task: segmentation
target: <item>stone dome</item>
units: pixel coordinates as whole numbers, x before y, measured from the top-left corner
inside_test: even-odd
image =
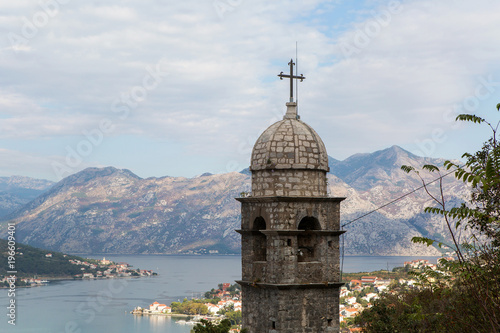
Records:
[[[310,126],[298,119],[296,108],[296,103],[287,103],[287,110],[284,119],[273,124],[263,132],[254,145],[251,158],[250,170],[253,171],[269,169],[303,169],[329,171],[327,152],[325,146],[320,137]]]

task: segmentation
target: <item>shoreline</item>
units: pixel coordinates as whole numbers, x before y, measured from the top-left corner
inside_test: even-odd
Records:
[[[134,315],[147,316],[165,316],[176,317],[187,318],[191,317],[195,317],[198,315],[175,314],[177,313],[140,313],[132,311],[130,313]]]
[[[193,318],[200,317],[204,319],[206,318],[209,319],[215,319],[219,318],[219,317],[204,315],[190,315],[186,314],[170,313],[145,313],[130,311],[129,313],[134,315],[143,316],[166,316],[170,317],[189,318]]]
[[[178,253],[150,253],[146,254],[142,253],[137,254],[131,253],[75,253],[71,252],[70,255],[81,256],[177,256],[181,257],[186,256],[200,257],[204,256],[223,257],[228,257],[241,256],[241,253],[213,254]],[[435,255],[429,254],[418,256],[410,254],[406,255],[402,254],[382,254],[384,255],[376,254],[345,254],[344,257],[420,257],[439,258],[444,255]]]
[[[150,276],[123,276],[105,277],[83,278],[70,276],[60,277],[49,277],[41,276],[38,278],[42,280],[46,280],[49,282],[38,283],[29,285],[21,286],[16,285],[16,288],[28,288],[46,286],[50,285],[50,282],[65,281],[86,281],[101,280],[120,279],[133,278],[152,277]],[[0,290],[5,289],[9,289],[9,287],[7,286],[0,285]],[[27,278],[25,277],[17,277],[20,278]]]

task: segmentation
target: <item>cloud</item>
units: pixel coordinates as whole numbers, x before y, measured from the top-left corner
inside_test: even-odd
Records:
[[[455,125],[453,121],[444,121],[445,116],[455,104],[462,104],[467,98],[475,96],[478,85],[492,75],[494,81],[500,81],[499,69],[495,59],[500,50],[498,45],[490,44],[497,33],[495,11],[500,5],[491,1],[483,1],[479,4],[461,1],[453,1],[453,6],[447,2],[412,1],[402,3],[400,12],[392,15],[387,26],[379,25],[379,32],[360,43],[360,36],[366,36],[371,23],[377,23],[376,14],[388,9],[382,7],[341,35],[337,41],[337,62],[323,68],[317,68],[324,74],[318,76],[317,84],[312,88],[315,106],[331,105],[331,112],[319,115],[326,118],[323,123],[341,123],[346,126],[343,139],[349,142],[348,149],[357,146],[356,151],[369,150],[389,145],[396,140],[401,144],[413,144],[417,140],[426,139],[430,132],[436,128],[448,130]],[[358,115],[358,121],[348,122],[341,121],[346,113]],[[347,44],[357,51],[347,55],[340,51]],[[482,99],[476,109],[460,111],[480,112],[482,107],[486,108]],[[498,94],[498,87],[494,87],[489,95]],[[320,89],[318,84],[329,88]],[[482,88],[482,93],[487,93],[486,88]],[[328,89],[330,94],[322,93]]]
[[[424,0],[402,1],[399,10],[391,12],[389,3],[378,3],[378,8],[357,2],[327,1],[236,1],[217,0],[199,2],[109,1],[105,5],[74,2],[60,5],[44,24],[40,21],[33,36],[25,37],[23,31],[44,9],[30,1],[2,4],[1,28],[28,40],[16,52],[8,38],[0,41],[0,138],[32,140],[49,139],[62,140],[50,150],[53,156],[65,156],[61,148],[82,138],[82,131],[96,129],[104,118],[111,121],[115,129],[106,135],[115,139],[127,136],[176,143],[200,159],[219,157],[222,170],[226,162],[235,158],[241,165],[248,164],[250,140],[283,114],[288,96],[288,85],[275,76],[281,71],[287,71],[289,58],[295,57],[295,41],[299,43],[299,71],[308,78],[299,85],[300,112],[303,120],[313,126],[322,137],[330,153],[337,158],[398,144],[411,148],[416,142],[427,139],[436,127],[451,132],[450,109],[474,96],[481,79],[500,79],[497,57],[500,46],[494,42],[498,33],[496,14],[500,5],[493,0],[439,2]],[[150,89],[144,88],[145,79],[161,61],[162,67],[161,81]],[[116,112],[116,101],[143,92],[142,96],[126,106],[127,114]],[[478,113],[489,107],[483,98],[477,105]],[[357,51],[347,55],[342,49],[348,44]],[[438,145],[452,149],[452,138]],[[190,170],[190,174],[216,170]],[[499,94],[495,85],[490,97]]]
[[[0,148],[0,176],[27,175],[37,178],[41,178],[56,181],[60,180],[53,165],[66,165],[65,157],[61,156],[44,155],[32,153],[25,153],[20,151]],[[75,172],[79,171],[91,166],[102,166],[93,161],[90,163],[83,163],[71,171]]]
[[[80,11],[81,14],[87,14],[96,18],[101,19],[108,21],[110,20],[123,21],[133,21],[137,19],[137,15],[135,10],[131,8],[116,5],[114,6],[93,6],[85,5]]]

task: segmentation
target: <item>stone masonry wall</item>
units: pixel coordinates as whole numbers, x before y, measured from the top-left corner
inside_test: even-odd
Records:
[[[245,198],[238,200],[242,201],[242,229],[247,231],[242,233],[242,280],[247,281],[269,283],[321,283],[325,281],[338,282],[339,278],[339,236],[336,232],[340,227],[340,204],[341,198],[325,198],[314,201],[310,199],[287,201],[275,201],[270,198],[264,199]],[[306,217],[315,217],[321,226],[320,230],[307,231],[298,229],[299,222]],[[262,217],[266,222],[266,230],[253,230],[253,220]],[[265,259],[263,259],[260,247],[266,247]],[[310,251],[313,255],[302,257],[305,251]]]
[[[313,170],[289,170],[272,169],[268,170],[252,171],[252,196],[258,197],[269,196],[295,196],[320,197],[327,196],[327,180],[325,171]]]
[[[297,230],[300,222],[305,217],[310,216],[316,218],[321,226],[321,230],[340,230],[340,202],[345,198],[258,198],[249,197],[236,199],[242,203],[242,213],[241,230],[252,230],[254,221],[258,217],[262,217],[266,223],[266,230]]]
[[[311,333],[338,332],[339,328],[339,292],[337,288],[326,288],[310,289],[294,288],[281,290],[276,288],[268,289],[244,285],[242,289],[244,301],[242,310],[243,312],[243,327],[249,328],[249,333]]]

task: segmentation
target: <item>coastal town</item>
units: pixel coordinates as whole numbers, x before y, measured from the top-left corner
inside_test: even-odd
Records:
[[[354,318],[366,309],[372,307],[374,301],[378,299],[382,293],[393,293],[396,287],[405,285],[411,288],[418,288],[418,280],[406,273],[411,272],[422,272],[426,270],[431,270],[435,271],[443,268],[438,265],[434,264],[425,259],[418,259],[404,262],[404,267],[395,267],[392,272],[401,272],[407,277],[403,278],[384,278],[374,275],[364,275],[357,279],[352,279],[343,286],[340,291],[340,299],[339,314],[341,326],[343,328],[342,332],[357,332],[361,330],[357,327],[353,327]],[[447,261],[454,261],[453,257],[442,257]]]
[[[68,260],[72,264],[82,266],[81,269],[82,273],[74,275],[74,278],[90,279],[101,278],[131,277],[149,276],[158,275],[151,270],[132,269],[128,263],[122,262],[117,263],[107,260],[105,257],[101,260],[91,260],[87,261],[73,260]]]
[[[180,302],[174,302],[169,306],[155,301],[148,306],[143,307],[138,306],[130,312],[135,315],[158,315],[177,316],[184,317],[189,320],[179,320],[175,322],[180,325],[196,325],[203,319],[217,323],[224,319],[230,320],[233,327],[230,332],[240,332],[242,303],[241,300],[241,291],[238,284],[220,283],[217,289],[213,289],[205,293],[205,298],[200,299],[196,298],[189,300],[187,298]]]
[[[70,279],[98,279],[130,277],[147,277],[157,275],[157,273],[150,270],[138,269],[134,269],[128,263],[122,262],[117,263],[106,259],[105,256],[102,260],[96,259],[73,259],[64,254],[64,258],[68,257],[67,262],[73,265],[77,266],[79,272],[68,276],[61,277],[41,278],[36,276],[30,277],[17,277],[15,282],[16,286],[25,287],[29,287],[45,285],[51,280]],[[0,277],[0,287],[7,287],[11,281],[9,276]],[[48,259],[53,257],[53,253],[47,253],[43,256]],[[23,252],[18,252],[17,256],[23,256]]]
[[[381,271],[377,274],[370,274],[362,275],[358,278],[344,279],[345,284],[340,291],[340,300],[339,315],[342,332],[357,332],[358,328],[352,326],[354,318],[364,310],[371,307],[374,301],[378,299],[382,293],[392,292],[397,285],[406,285],[412,287],[417,287],[417,280],[408,275],[409,271],[420,272],[427,269],[436,270],[440,269],[438,265],[431,263],[425,259],[418,259],[404,262],[404,267],[394,268],[392,272],[386,271]],[[132,314],[148,316],[153,315],[180,316],[187,320],[179,320],[175,322],[180,325],[195,325],[203,319],[218,323],[223,319],[230,318],[233,325],[232,332],[239,332],[241,321],[241,293],[237,285],[231,285],[227,283],[221,283],[218,288],[205,293],[205,298],[184,299],[182,303],[174,302],[170,305],[160,303],[156,300],[146,306],[138,306],[131,311]],[[358,275],[364,273],[352,273],[345,276]],[[450,256],[445,260],[454,260]]]

